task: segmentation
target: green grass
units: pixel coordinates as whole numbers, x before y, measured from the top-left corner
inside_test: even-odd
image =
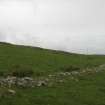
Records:
[[[68,79],[64,84],[58,85],[51,87],[43,87],[31,89],[14,89],[17,91],[16,96],[10,96],[6,95],[5,97],[0,98],[0,105],[105,105],[105,81],[104,83],[105,77],[105,72],[101,72],[103,73],[99,73],[91,75],[84,76],[83,78],[78,81],[80,82],[78,82],[71,80]]]
[[[105,105],[105,71],[94,74],[90,74],[84,75],[81,77],[77,77],[79,80],[79,82],[72,80],[68,77],[65,82],[58,85],[57,84],[51,87],[46,87],[26,88],[14,88],[15,91],[16,89],[16,95],[9,95],[6,93],[6,89],[2,88],[0,88],[0,94],[4,94],[4,95],[0,97],[0,105]],[[90,67],[90,68],[103,64],[105,64],[105,56],[101,55],[102,56],[96,55],[89,55],[71,54],[63,52],[58,51],[48,50],[37,48],[12,45],[4,43],[0,44],[0,70],[2,71],[4,70],[9,71],[12,66],[15,65],[23,65],[23,66],[27,65],[33,68],[34,72],[37,73],[42,73],[44,76],[52,73],[62,71],[62,68],[67,67],[71,65],[82,68],[85,68]]]
[[[105,56],[89,55],[83,55],[70,53],[60,52],[61,51],[46,50],[44,49],[31,47],[19,46],[8,44],[3,44],[5,43],[1,44],[0,45],[0,70],[7,71],[9,70],[15,65],[29,66],[33,69],[35,73],[41,72],[44,75],[55,72],[60,71],[63,69],[61,68],[66,68],[72,65],[81,68],[92,67],[105,63]]]

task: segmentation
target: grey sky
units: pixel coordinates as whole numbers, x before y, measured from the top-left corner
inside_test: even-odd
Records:
[[[61,50],[72,52],[87,53],[87,48],[89,53],[101,53],[105,54],[105,46],[104,48],[105,40],[105,0],[0,0],[0,41],[13,42],[11,43],[30,45],[43,47],[46,48],[56,49]]]

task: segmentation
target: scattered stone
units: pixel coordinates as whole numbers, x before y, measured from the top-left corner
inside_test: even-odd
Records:
[[[12,95],[15,95],[16,93],[16,91],[11,89],[8,89],[8,93]]]
[[[5,80],[5,83],[6,81],[9,88],[10,88],[14,85],[15,85],[17,77],[16,79],[16,77],[12,77],[8,76]]]
[[[78,71],[64,72],[55,73],[51,75],[48,75],[47,79],[46,77],[33,78],[29,77],[24,77],[22,78],[10,76],[4,77],[0,77],[0,87],[6,87],[10,88],[14,86],[22,87],[26,88],[29,87],[33,87],[37,86],[39,87],[44,86],[48,86],[52,85],[51,86],[56,83],[62,83],[65,81],[61,80],[66,77],[70,77],[73,81],[74,80],[78,82],[79,81],[76,77],[80,75],[89,74],[95,73],[98,72],[105,70],[104,67],[105,69],[105,65],[101,65],[101,66],[90,69],[89,68],[82,70]],[[8,91],[11,93],[16,93],[10,90]]]
[[[39,87],[43,86],[47,86],[47,83],[46,82],[42,80],[43,81],[38,81],[37,86]]]
[[[72,75],[76,75],[81,74],[77,71],[72,71],[71,73]]]

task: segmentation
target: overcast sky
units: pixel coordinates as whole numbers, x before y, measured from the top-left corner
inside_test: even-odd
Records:
[[[46,48],[62,50],[71,52],[84,53],[96,53],[105,54],[105,4],[105,0],[0,0],[0,41],[10,42],[12,43],[28,45],[38,46]]]

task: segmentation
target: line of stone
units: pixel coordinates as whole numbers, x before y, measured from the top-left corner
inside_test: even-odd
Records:
[[[36,87],[47,86],[51,86],[56,83],[63,83],[66,76],[67,77],[71,77],[71,79],[73,79],[77,81],[78,81],[75,76],[83,75],[88,73],[89,74],[99,72],[105,70],[105,64],[103,65],[99,65],[101,66],[90,69],[89,68],[77,71],[65,72],[60,72],[50,75],[49,75],[46,77],[39,77],[35,78],[29,77],[24,77],[22,78],[9,76],[5,78],[3,77],[0,78],[0,87],[6,87],[10,88],[14,86],[19,87],[25,87],[23,88],[29,87],[33,87],[31,88]]]

